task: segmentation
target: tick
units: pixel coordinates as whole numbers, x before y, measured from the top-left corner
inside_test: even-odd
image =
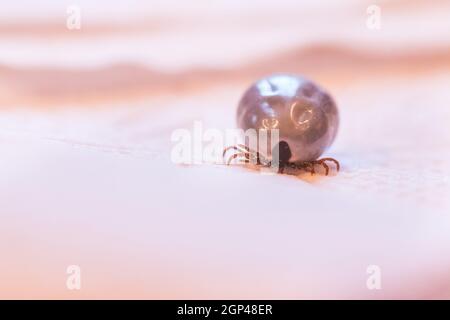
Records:
[[[339,116],[337,107],[331,96],[323,89],[311,81],[301,76],[282,74],[277,74],[259,80],[247,89],[240,101],[237,110],[237,126],[244,130],[252,129],[259,130],[263,129],[268,130],[279,129],[279,141],[271,153],[278,152],[278,172],[283,173],[285,168],[303,169],[315,174],[315,166],[320,164],[325,170],[327,176],[330,169],[328,162],[334,163],[338,172],[340,167],[339,162],[333,158],[319,158],[326,149],[330,147],[336,136],[339,124]],[[246,163],[253,161],[258,165],[271,166],[272,162],[271,156],[249,148],[245,143],[225,148],[223,154],[224,158],[229,150],[237,151],[228,159],[227,164],[236,159]]]

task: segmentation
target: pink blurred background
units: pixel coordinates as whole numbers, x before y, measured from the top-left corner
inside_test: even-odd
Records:
[[[261,299],[350,298],[356,299],[450,298],[450,72],[450,1],[399,0],[381,1],[224,1],[50,1],[1,1],[0,18],[0,298],[87,299]],[[237,101],[250,82],[273,72],[300,73],[328,88],[338,102],[342,121],[337,140],[327,155],[340,159],[343,169],[338,175],[262,175],[246,168],[215,165],[179,166],[170,161],[172,131],[181,128],[192,129],[194,121],[201,121],[205,127],[222,129],[233,128]],[[72,264],[81,268],[81,290],[68,290],[66,268]],[[380,266],[382,289],[369,291],[366,284],[370,264]],[[368,26],[368,8],[374,5],[381,10],[380,29]],[[74,6],[82,11],[80,30],[66,27]]]

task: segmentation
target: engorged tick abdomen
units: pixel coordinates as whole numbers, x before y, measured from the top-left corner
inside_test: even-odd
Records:
[[[280,141],[285,141],[289,146],[291,153],[291,162],[316,160],[333,142],[337,133],[339,122],[339,117],[336,105],[330,95],[317,85],[311,81],[302,77],[293,75],[280,74],[270,76],[262,79],[253,84],[244,94],[239,104],[237,112],[237,125],[244,130],[251,129],[279,129]]]

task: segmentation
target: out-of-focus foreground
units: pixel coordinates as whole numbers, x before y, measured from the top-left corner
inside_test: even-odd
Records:
[[[2,2],[0,14],[0,298],[450,298],[450,1],[401,0],[377,1],[192,1],[79,1],[74,8],[68,1],[30,1]],[[215,165],[177,166],[170,161],[172,131],[179,128],[191,129],[197,119],[206,128],[233,128],[237,101],[250,82],[273,72],[301,73],[326,87],[336,99],[341,113],[341,128],[333,148],[326,154],[340,160],[343,168],[337,176],[265,175],[244,168]],[[68,290],[66,268],[72,264],[81,267],[81,290]],[[368,290],[367,281],[372,264],[381,272],[381,290]],[[375,7],[381,9],[379,30],[370,18]],[[71,19],[80,9],[81,28],[73,28]]]

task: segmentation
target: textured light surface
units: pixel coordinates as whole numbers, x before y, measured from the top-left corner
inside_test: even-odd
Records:
[[[79,0],[83,10],[82,30],[69,32],[65,26],[66,6],[74,1],[27,0],[1,3],[0,35],[0,298],[450,298],[450,26],[448,1],[400,0],[377,1],[383,11],[381,30],[366,28],[366,9],[374,1],[313,1],[307,6],[296,0],[245,2],[228,0],[186,2],[133,1],[138,8],[125,9],[125,2]],[[193,122],[200,119],[205,128],[227,129],[236,127],[236,107],[243,92],[254,80],[276,72],[302,74],[328,89],[339,107],[340,121],[338,137],[325,155],[338,158],[342,166],[340,174],[328,177],[301,172],[297,175],[266,175],[238,166],[211,165],[179,166],[170,161],[172,131],[181,128],[192,130]],[[82,274],[82,290],[70,292],[66,287],[67,265],[80,265]],[[379,265],[382,273],[382,290],[367,290],[367,266]],[[19,18],[6,9],[16,5]]]

